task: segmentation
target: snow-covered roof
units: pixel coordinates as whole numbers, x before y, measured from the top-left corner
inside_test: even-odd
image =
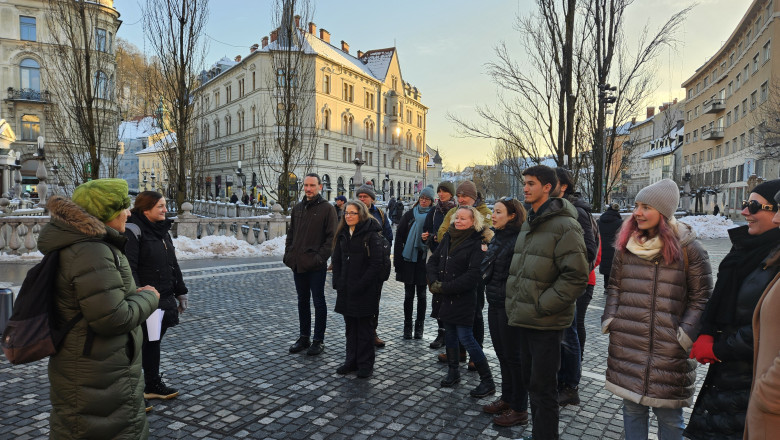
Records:
[[[118,137],[121,139],[134,139],[145,138],[160,132],[161,131],[157,125],[156,117],[150,116],[143,116],[141,117],[137,117],[127,121],[122,122],[119,126],[118,131]]]
[[[177,138],[175,132],[171,132],[166,135],[157,141],[148,148],[138,151],[134,154],[144,154],[162,151],[166,148],[170,148],[175,146]]]
[[[371,50],[364,53],[360,60],[372,71],[374,76],[381,81],[385,81],[391,61],[395,52],[395,48],[387,48],[385,49]]]

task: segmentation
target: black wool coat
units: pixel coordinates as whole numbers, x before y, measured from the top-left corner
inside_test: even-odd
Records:
[[[130,265],[135,283],[139,287],[149,285],[155,287],[160,294],[159,303],[159,308],[164,310],[164,319],[166,327],[178,324],[178,305],[174,297],[188,293],[176,256],[175,249],[169,232],[172,222],[169,218],[162,222],[153,224],[141,212],[128,218],[128,222],[137,225],[141,232],[140,237],[136,237],[130,228],[126,228],[124,234],[127,239],[125,251]]]
[[[429,259],[427,265],[427,276],[429,285],[439,280],[442,284],[442,293],[438,295],[440,302],[438,306],[437,318],[447,323],[468,326],[472,326],[477,302],[477,290],[481,277],[480,266],[485,253],[482,249],[482,233],[475,231],[450,253],[450,233],[446,233],[436,252]]]
[[[501,229],[495,231],[495,235],[489,244],[488,249],[482,261],[480,269],[485,285],[486,299],[491,306],[505,309],[506,291],[506,283],[508,276],[508,272],[517,238],[520,231],[519,229]]]
[[[333,269],[332,285],[337,294],[336,303],[334,311],[348,317],[368,317],[375,316],[378,312],[382,282],[379,277],[383,262],[383,244],[381,238],[382,228],[376,220],[370,218],[357,224],[351,236],[346,225],[337,234],[336,244],[333,249],[332,263]]]
[[[414,222],[413,209],[403,215],[397,228],[394,246],[394,258],[393,262],[396,274],[396,280],[404,283],[425,286],[426,284],[426,263],[427,251],[418,251],[418,258],[416,262],[405,261],[402,254],[408,238],[410,230]]]
[[[599,266],[599,273],[603,275],[610,275],[615,252],[614,242],[617,234],[622,225],[623,220],[619,212],[609,208],[601,215],[597,221],[601,238],[601,262]]]
[[[283,259],[284,264],[297,273],[313,272],[326,269],[328,259],[331,255],[331,250],[333,239],[337,226],[337,216],[335,207],[326,201],[319,193],[314,199],[308,201],[304,195],[301,202],[295,205],[291,212],[291,223],[287,233],[285,251]]]

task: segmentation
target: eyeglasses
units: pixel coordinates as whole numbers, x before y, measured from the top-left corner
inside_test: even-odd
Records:
[[[351,212],[347,211],[343,214],[346,216],[355,216],[359,215],[358,212]]]
[[[749,213],[754,215],[761,210],[775,212],[779,209],[773,205],[760,204],[757,200],[750,200],[748,201],[742,201],[742,207],[743,211],[746,207],[748,209]]]

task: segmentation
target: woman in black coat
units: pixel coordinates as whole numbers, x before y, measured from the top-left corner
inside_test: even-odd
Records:
[[[378,310],[381,286],[380,273],[382,268],[384,247],[381,234],[382,228],[362,202],[354,200],[346,203],[343,217],[335,234],[332,258],[333,272],[333,288],[337,293],[335,312],[344,315],[346,334],[346,359],[344,364],[336,370],[337,374],[346,374],[356,370],[358,378],[367,378],[372,375],[375,357],[373,320]]]
[[[417,298],[417,312],[414,327],[414,339],[421,339],[423,335],[426,301],[427,286],[426,277],[426,266],[427,248],[426,243],[429,233],[423,232],[423,226],[431,207],[434,197],[433,189],[427,186],[422,191],[416,204],[403,215],[397,229],[394,245],[394,264],[396,272],[396,280],[404,283],[405,294],[404,303],[404,328],[403,335],[404,339],[412,339],[412,313],[414,305],[415,291]]]
[[[520,339],[517,327],[509,326],[505,307],[508,272],[518,234],[527,215],[521,203],[514,199],[501,199],[495,203],[492,218],[495,234],[489,245],[481,265],[481,273],[486,286],[486,296],[488,304],[488,324],[492,342],[500,365],[501,377],[501,397],[495,401],[482,407],[484,412],[497,415],[492,421],[499,426],[513,426],[528,423],[528,394],[520,376],[520,352],[516,341]]]
[[[615,252],[614,244],[616,235],[622,224],[623,220],[619,212],[619,208],[617,204],[612,204],[597,220],[601,242],[601,261],[599,267],[599,273],[603,275],[605,290],[608,283]]]
[[[701,318],[701,331],[689,355],[701,363],[710,365],[702,387],[698,395],[689,423],[684,432],[685,437],[698,440],[742,439],[745,426],[745,420],[753,377],[754,346],[752,321],[755,308],[763,292],[778,272],[778,267],[765,264],[780,242],[780,231],[772,220],[779,207],[773,196],[780,188],[780,179],[762,183],[754,188],[741,212],[749,224],[728,230],[733,247],[719,265],[717,280],[711,297]]]
[[[423,228],[423,232],[428,234],[427,243],[431,252],[435,252],[439,244],[437,241],[437,232],[448,212],[457,205],[454,199],[455,195],[455,188],[453,182],[443,181],[438,185],[437,190],[438,199],[431,210],[428,213]],[[437,320],[438,328],[438,333],[436,339],[430,343],[430,349],[438,349],[444,346],[445,342],[445,332],[442,321],[438,317],[438,312],[442,297],[438,294],[432,293],[431,316]]]
[[[160,193],[153,191],[144,191],[137,196],[126,226],[125,235],[128,239],[126,247],[126,255],[129,261],[136,284],[153,286],[160,292],[159,307],[163,312],[162,325],[159,339],[150,342],[146,322],[142,324],[144,338],[142,348],[142,363],[145,382],[144,399],[170,399],[178,396],[178,391],[165,385],[160,374],[160,359],[161,341],[167,329],[179,324],[179,316],[188,306],[187,294],[188,290],[183,280],[169,231],[173,220],[166,219],[166,200]]]
[[[441,294],[442,301],[438,316],[444,323],[446,334],[446,352],[449,369],[446,378],[441,381],[442,387],[450,387],[458,383],[460,378],[459,369],[460,352],[459,343],[463,345],[469,353],[480,376],[480,385],[469,393],[474,397],[484,397],[496,392],[487,360],[481,348],[474,337],[472,328],[477,301],[477,287],[481,279],[480,266],[487,246],[483,242],[483,238],[492,239],[492,231],[486,228],[482,216],[473,206],[460,206],[453,217],[453,221],[436,251],[429,259],[427,266],[427,274],[431,292]]]

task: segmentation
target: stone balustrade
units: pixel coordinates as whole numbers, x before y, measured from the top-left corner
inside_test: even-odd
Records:
[[[275,205],[269,214],[242,217],[224,215],[215,217],[201,217],[193,214],[193,205],[186,201],[182,207],[182,213],[178,216],[173,218],[174,222],[172,233],[175,237],[202,238],[208,236],[230,236],[253,245],[285,235],[290,223],[290,217],[283,214],[280,205]],[[42,226],[50,220],[50,216],[42,216],[10,216],[0,217],[0,253],[18,255],[37,251],[37,239]],[[207,206],[215,208],[215,213],[219,213],[217,204]]]
[[[273,209],[267,207],[261,207],[254,205],[245,205],[242,203],[232,203],[217,201],[195,200],[192,205],[193,206],[192,213],[199,216],[212,217],[256,217],[271,214]]]

